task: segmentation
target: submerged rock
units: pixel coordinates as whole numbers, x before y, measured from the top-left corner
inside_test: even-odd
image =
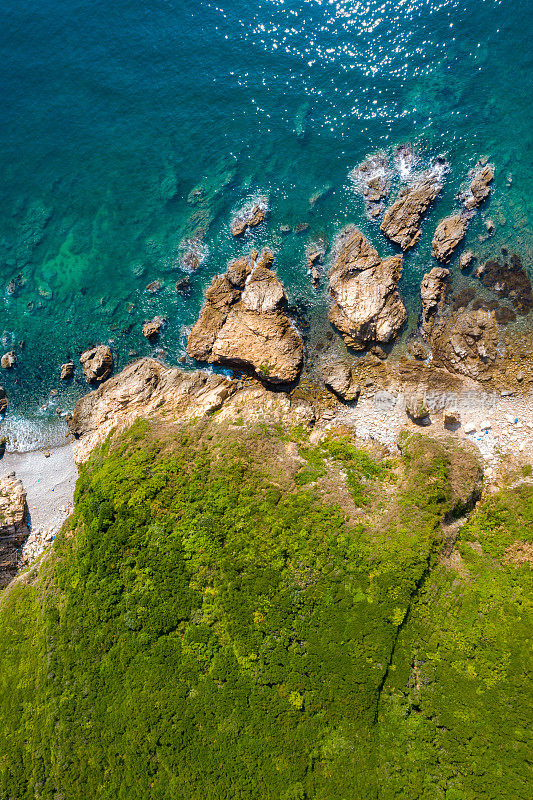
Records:
[[[414,246],[421,236],[420,223],[429,206],[441,191],[442,187],[442,175],[446,166],[444,161],[440,161],[435,167],[423,173],[416,183],[401,190],[396,201],[385,213],[380,227],[383,233],[392,241],[399,245],[403,251]]]
[[[526,314],[533,309],[533,292],[531,282],[518,254],[513,254],[508,262],[501,264],[495,260],[490,260],[478,268],[477,275],[485,286],[490,289],[500,298],[508,298],[512,303],[515,310],[520,314]]]
[[[226,275],[216,275],[206,293],[206,301],[199,318],[190,333],[187,345],[187,354],[197,360],[222,365],[229,365],[250,369],[263,380],[269,383],[289,383],[297,378],[303,362],[303,342],[285,311],[286,296],[282,285],[271,269],[273,258],[269,250],[264,250],[259,257],[256,252],[230,263]]]
[[[480,205],[482,201],[489,196],[494,175],[494,169],[492,165],[478,163],[471,173],[471,181],[469,187],[462,193],[458,197],[459,200],[466,209],[473,209]]]
[[[248,228],[257,226],[265,219],[265,209],[264,205],[258,203],[254,203],[241,210],[233,220],[231,224],[231,232],[234,237],[242,235]]]
[[[445,218],[438,224],[432,241],[433,253],[437,260],[445,263],[449,261],[455,249],[465,236],[468,225],[469,219],[467,215],[463,213],[458,213]]]
[[[435,321],[435,317],[443,305],[446,296],[447,282],[450,273],[448,269],[441,267],[433,267],[423,278],[421,285],[422,317],[422,330],[426,336],[431,330]]]
[[[379,216],[383,209],[382,201],[388,196],[390,189],[390,167],[387,159],[385,155],[378,153],[368,158],[356,167],[349,175],[355,187],[363,196],[366,202],[366,211],[373,218]]]
[[[27,513],[26,494],[20,481],[16,479],[14,472],[0,479],[0,589],[5,587],[16,574],[18,563],[18,551],[28,534],[26,522]]]
[[[113,368],[113,358],[110,348],[106,345],[99,345],[82,353],[80,359],[85,377],[89,383],[106,380],[110,375]]]
[[[402,272],[402,256],[395,256],[382,261],[377,252],[356,227],[349,227],[340,236],[335,247],[333,265],[328,272],[329,288],[333,301],[329,316],[330,321],[339,331],[348,345],[359,350],[365,349],[372,343],[388,343],[393,341],[407,319],[407,313],[397,290],[397,284]]]

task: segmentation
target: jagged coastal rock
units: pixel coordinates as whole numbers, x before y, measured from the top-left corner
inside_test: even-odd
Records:
[[[448,262],[456,248],[465,236],[469,221],[468,216],[464,213],[458,213],[445,218],[438,224],[432,241],[433,253],[437,260],[444,263]]]
[[[206,301],[199,318],[190,333],[187,345],[187,354],[200,361],[252,370],[261,380],[275,384],[292,382],[298,377],[303,361],[303,345],[302,340],[285,310],[287,299],[282,285],[271,268],[273,257],[269,250],[265,250],[259,255],[255,252],[250,255],[231,262],[225,275],[216,275],[206,293]]]
[[[477,310],[453,314],[434,330],[431,340],[433,354],[436,361],[441,363],[448,369],[479,381],[489,380],[491,376],[491,369],[495,363],[498,356],[499,333],[495,316],[492,311],[479,309]]]
[[[4,388],[5,387],[0,386],[0,414],[3,414],[7,410],[8,402],[7,394]]]
[[[383,209],[382,201],[388,196],[390,189],[390,184],[389,173],[390,169],[387,158],[383,154],[379,153],[368,158],[354,169],[349,175],[355,186],[361,193],[365,199],[366,210],[370,217],[374,218],[379,216]]]
[[[80,359],[85,377],[89,383],[106,380],[110,375],[113,368],[113,358],[110,348],[106,345],[99,345],[82,353]]]
[[[424,275],[421,285],[422,317],[422,331],[426,336],[431,330],[435,320],[435,316],[443,305],[446,295],[447,283],[450,273],[448,269],[440,267],[433,267],[428,274]]]
[[[492,165],[478,163],[471,174],[471,181],[469,186],[466,191],[459,195],[459,200],[466,209],[473,209],[480,205],[482,201],[488,197],[491,191],[491,186],[494,176],[494,169]]]
[[[16,574],[18,562],[18,551],[28,534],[28,529],[26,523],[27,510],[26,499],[26,494],[20,481],[16,479],[15,474],[12,473],[0,479],[0,588],[4,588]]]
[[[149,340],[152,340],[156,339],[165,323],[165,319],[159,316],[155,316],[152,320],[144,323],[142,331],[144,336]]]
[[[293,399],[286,392],[271,392],[259,384],[245,385],[239,381],[201,371],[185,372],[176,367],[168,368],[152,358],[143,358],[127,366],[124,370],[78,401],[72,416],[67,419],[69,430],[77,439],[74,449],[75,462],[82,463],[87,459],[94,446],[104,440],[112,429],[126,427],[139,417],[147,417],[164,409],[169,419],[190,420],[218,411],[217,420],[232,422],[238,416],[248,420],[264,419],[287,420],[289,424],[311,423],[314,419],[314,413],[309,401]]]
[[[392,241],[399,245],[403,251],[414,246],[421,236],[420,223],[429,206],[441,191],[442,187],[442,175],[446,165],[444,161],[439,161],[435,166],[424,173],[415,184],[406,187],[401,190],[397,199],[390,208],[386,210],[380,227],[382,232]]]
[[[459,260],[460,270],[464,270],[468,269],[476,258],[474,254],[471,250],[465,250],[461,255]]]
[[[338,238],[335,248],[333,265],[328,272],[329,288],[333,301],[329,314],[330,321],[339,331],[348,345],[358,350],[366,349],[372,343],[388,343],[393,341],[407,319],[407,312],[397,290],[397,284],[402,274],[402,256],[393,256],[382,261],[377,252],[357,228],[349,227]]]
[[[345,364],[341,362],[333,362],[323,366],[322,371],[322,375],[325,386],[337,396],[343,400],[349,402],[356,401],[360,393],[360,385],[354,380],[351,369]]]
[[[3,369],[11,369],[16,365],[17,361],[16,353],[14,351],[10,351],[1,356],[0,364]]]
[[[234,237],[240,236],[249,228],[259,225],[265,219],[265,207],[261,204],[255,203],[242,209],[233,220],[231,224],[231,232]]]

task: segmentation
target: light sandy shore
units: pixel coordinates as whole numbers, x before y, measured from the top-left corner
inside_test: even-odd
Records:
[[[13,472],[22,483],[25,490],[29,514],[30,536],[23,548],[22,557],[23,564],[36,558],[51,541],[73,509],[73,496],[78,472],[72,456],[73,444],[58,447],[21,453],[6,453],[0,462],[0,476]],[[51,454],[46,458],[45,453]]]

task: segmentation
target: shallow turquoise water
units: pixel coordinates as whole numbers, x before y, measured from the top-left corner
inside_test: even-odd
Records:
[[[521,0],[512,4],[487,0],[359,0],[258,0],[178,1],[0,0],[3,57],[0,63],[0,157],[2,192],[0,281],[3,287],[15,280],[16,293],[3,292],[4,349],[18,348],[18,368],[0,376],[12,402],[2,427],[15,447],[26,447],[55,438],[55,408],[68,408],[87,387],[79,375],[72,387],[59,386],[59,365],[95,342],[110,342],[119,367],[137,354],[154,352],[141,335],[142,321],[158,313],[169,319],[160,343],[170,364],[183,356],[187,330],[197,317],[206,285],[231,257],[254,246],[269,245],[275,252],[277,269],[303,319],[326,320],[325,282],[315,294],[306,271],[306,250],[322,237],[330,244],[346,221],[359,224],[383,254],[394,250],[365,216],[363,201],[354,190],[348,173],[368,154],[409,141],[420,151],[423,161],[443,152],[452,166],[442,196],[427,217],[421,244],[406,257],[402,291],[415,319],[420,278],[430,263],[430,240],[437,220],[454,207],[454,195],[480,154],[488,157],[497,167],[493,196],[470,227],[466,244],[482,256],[496,253],[503,244],[522,255],[531,270],[532,125],[531,104],[531,3]],[[266,197],[270,209],[266,223],[237,242],[228,233],[232,214],[251,198]],[[191,277],[192,293],[184,298],[175,292],[185,240],[203,229],[203,264]],[[484,218],[496,221],[496,236],[480,244]],[[280,225],[308,223],[306,232],[282,236]],[[151,296],[144,287],[156,279],[163,285],[160,293]]]

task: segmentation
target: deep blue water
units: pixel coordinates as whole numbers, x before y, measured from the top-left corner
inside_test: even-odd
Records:
[[[325,281],[317,295],[306,272],[306,249],[321,238],[330,244],[344,223],[357,222],[383,254],[394,251],[364,214],[364,204],[348,174],[368,154],[408,142],[420,150],[422,162],[444,152],[452,166],[442,195],[426,219],[421,244],[406,257],[402,291],[416,324],[419,279],[430,264],[430,241],[436,221],[454,207],[454,195],[479,156],[487,156],[497,166],[493,196],[471,224],[466,243],[483,258],[504,245],[521,254],[531,270],[532,122],[531,46],[533,5],[525,0],[397,0],[257,0],[252,4],[239,0],[107,0],[0,0],[2,55],[0,62],[0,168],[2,180],[0,286],[16,285],[15,294],[2,290],[4,347],[18,349],[18,368],[0,376],[12,402],[2,426],[14,447],[27,447],[55,437],[55,408],[69,408],[86,387],[80,372],[72,387],[59,386],[59,365],[95,342],[110,342],[119,367],[137,354],[154,352],[141,335],[142,321],[159,312],[169,320],[160,344],[171,364],[183,356],[187,330],[197,317],[206,285],[231,257],[254,246],[270,245],[291,300],[317,326],[327,315]],[[232,213],[257,196],[269,201],[268,221],[238,242],[228,234]],[[204,261],[192,277],[192,293],[184,298],[174,290],[186,241],[201,230]],[[496,221],[495,237],[479,243],[485,218]],[[309,224],[305,233],[281,235],[280,225]],[[144,287],[156,279],[163,285],[160,293],[151,296]],[[454,282],[464,280],[453,260]]]

